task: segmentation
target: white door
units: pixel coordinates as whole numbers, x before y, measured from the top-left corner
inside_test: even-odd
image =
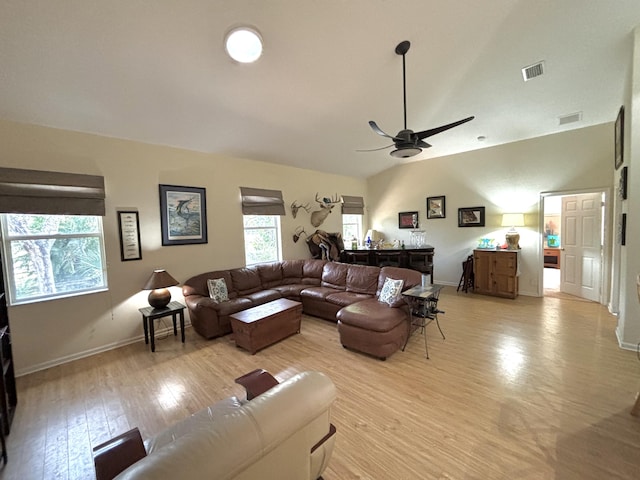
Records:
[[[561,291],[573,295],[594,301],[599,302],[601,294],[602,234],[602,193],[590,193],[562,197],[561,227]]]

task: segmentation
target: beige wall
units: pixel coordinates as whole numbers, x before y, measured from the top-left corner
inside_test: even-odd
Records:
[[[287,213],[282,219],[283,255],[285,259],[310,257],[304,238],[295,244],[291,238],[297,226],[303,226],[308,233],[316,230],[309,224],[309,214],[302,210],[294,220],[288,207],[294,200],[312,203],[316,192],[324,196],[339,194],[365,196],[367,184],[364,180],[242,159],[207,154],[67,131],[0,121],[1,166],[101,175],[105,177],[106,197],[106,213],[104,227],[109,287],[108,292],[10,307],[14,359],[19,374],[39,369],[140,339],[142,332],[139,308],[146,305],[146,293],[139,290],[154,268],[164,268],[180,282],[200,272],[244,265],[243,234],[239,187],[244,186],[283,190]],[[208,244],[161,247],[158,189],[159,184],[187,185],[206,188],[208,231]],[[119,209],[139,210],[143,260],[121,262],[116,214]],[[339,205],[320,228],[328,231],[341,231],[341,215]],[[173,287],[172,292],[175,299],[181,300],[180,287]]]
[[[369,179],[368,188],[369,214],[373,227],[382,232],[385,238],[409,241],[409,231],[397,229],[397,216],[400,211],[419,210],[420,228],[426,230],[427,243],[435,246],[434,277],[439,283],[457,285],[462,272],[461,264],[477,245],[480,238],[489,237],[503,244],[507,228],[501,227],[501,213],[525,212],[526,227],[519,227],[521,252],[520,293],[528,295],[538,295],[539,278],[542,268],[539,205],[541,192],[582,190],[598,188],[610,190],[613,182],[613,123],[596,126],[455,155],[416,162],[392,168]],[[484,206],[486,211],[486,227],[458,227],[457,215],[459,207]],[[426,197],[446,195],[446,219],[426,219]]]

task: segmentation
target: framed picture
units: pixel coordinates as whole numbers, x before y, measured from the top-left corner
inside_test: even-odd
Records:
[[[485,226],[485,207],[469,207],[465,208],[458,208],[458,227],[481,227]]]
[[[446,218],[445,201],[445,196],[437,196],[435,197],[428,197],[426,202],[427,219],[441,218]]]
[[[615,169],[617,169],[622,165],[624,160],[623,156],[624,140],[624,105],[620,107],[615,124]]]
[[[419,224],[418,217],[418,211],[412,211],[410,212],[401,212],[398,214],[399,218],[398,223],[399,221],[398,228],[402,229],[417,228]]]
[[[623,167],[620,173],[619,184],[618,194],[622,200],[626,200],[627,198],[627,171],[628,167],[626,166],[624,167]]]
[[[117,211],[118,220],[119,234],[120,241],[121,259],[123,261],[138,260],[142,259],[141,248],[139,222],[138,211]]]
[[[207,243],[206,195],[204,188],[167,185],[159,185],[161,217],[162,241],[162,246]]]
[[[623,246],[627,245],[626,244],[626,213],[622,213],[620,217],[620,220],[618,226],[618,243]]]

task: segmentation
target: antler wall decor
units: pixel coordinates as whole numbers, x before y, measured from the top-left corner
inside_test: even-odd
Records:
[[[316,193],[315,200],[319,205],[321,210],[312,211],[310,221],[313,226],[316,227],[320,226],[326,219],[332,210],[335,205],[341,203],[341,197],[336,194],[334,198],[330,198],[324,197],[321,199],[318,198],[318,193]]]
[[[302,234],[308,236],[303,227],[299,226],[300,227],[297,227],[293,236],[293,239],[294,243],[297,243]]]
[[[294,201],[290,206],[293,218],[295,219],[300,208],[304,209],[308,214],[310,210],[310,207],[308,203],[304,204],[305,205],[299,204],[298,205],[297,201]]]

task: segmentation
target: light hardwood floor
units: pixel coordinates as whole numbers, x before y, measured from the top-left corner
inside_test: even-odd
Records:
[[[186,345],[172,336],[158,341],[155,354],[143,342],[19,378],[19,406],[8,441],[9,463],[0,473],[2,479],[94,479],[91,447],[137,425],[145,438],[205,406],[230,395],[244,396],[244,391],[232,379],[255,368],[265,368],[281,380],[308,368],[326,372],[336,384],[339,395],[331,414],[338,431],[336,447],[324,480],[375,479],[532,479],[640,479],[640,419],[629,415],[640,383],[640,364],[634,353],[617,348],[614,319],[603,306],[584,301],[523,297],[512,300],[459,293],[447,286],[441,297],[441,324],[447,338],[442,340],[434,323],[428,327],[430,360],[425,359],[422,337],[413,335],[405,352],[398,352],[384,362],[341,348],[335,324],[304,316],[302,332],[252,356],[234,345],[231,335],[208,342],[188,328]]]

